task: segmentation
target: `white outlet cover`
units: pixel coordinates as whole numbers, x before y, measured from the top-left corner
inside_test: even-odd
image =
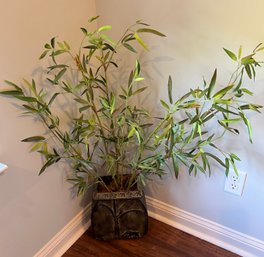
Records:
[[[0,163],[0,175],[3,171],[4,173],[4,169],[5,171],[8,167],[8,166],[2,163]]]
[[[242,171],[238,171],[238,176],[234,170],[230,170],[228,176],[226,178],[224,190],[227,192],[240,196],[242,196],[243,191],[244,189],[247,173]]]

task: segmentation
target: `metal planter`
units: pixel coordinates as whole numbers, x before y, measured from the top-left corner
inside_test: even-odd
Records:
[[[92,230],[95,238],[102,240],[121,239],[135,238],[139,238],[146,234],[148,229],[148,217],[147,212],[144,192],[137,190],[138,191],[122,192],[118,192],[104,193],[94,192],[93,197],[91,219]]]

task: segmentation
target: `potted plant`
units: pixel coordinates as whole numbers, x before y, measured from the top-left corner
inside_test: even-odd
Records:
[[[147,87],[142,85],[143,78],[137,47],[149,50],[141,35],[147,33],[163,37],[165,36],[140,20],[125,30],[119,40],[115,41],[109,38],[105,33],[112,26],[104,26],[91,31],[87,28],[81,28],[83,38],[78,53],[73,53],[69,44],[64,41],[59,41],[55,38],[45,45],[45,49],[39,59],[47,58],[49,63],[45,74],[48,84],[44,81],[38,86],[34,79],[25,81],[22,86],[6,80],[11,89],[2,90],[0,94],[16,98],[22,102],[21,106],[27,115],[34,116],[45,125],[46,131],[41,135],[29,137],[21,141],[32,143],[31,151],[37,151],[46,159],[39,173],[40,175],[50,166],[65,159],[73,172],[69,179],[77,189],[78,194],[84,193],[89,187],[96,185],[97,189],[93,197],[92,224],[96,237],[103,239],[141,237],[147,230],[147,215],[142,188],[146,185],[150,176],[155,175],[162,177],[168,170],[172,170],[177,178],[180,170],[180,165],[186,166],[189,173],[211,172],[211,161],[215,161],[224,168],[227,175],[231,167],[236,171],[236,162],[240,158],[234,153],[227,152],[219,146],[218,141],[228,133],[236,135],[240,132],[236,125],[241,122],[246,126],[250,142],[252,142],[252,130],[247,111],[259,111],[262,106],[244,101],[244,95],[253,95],[250,90],[244,87],[244,76],[254,80],[256,73],[256,67],[261,65],[254,56],[264,48],[259,44],[250,55],[242,56],[242,48],[240,47],[237,55],[227,49],[223,50],[236,64],[236,68],[225,87],[217,88],[217,71],[216,68],[209,82],[205,81],[201,87],[193,88],[175,101],[172,96],[172,80],[170,76],[167,83],[168,101],[160,100],[163,116],[157,117],[134,101],[135,96],[143,94]],[[119,65],[117,56],[121,48],[135,56],[135,65],[128,75],[126,85],[118,86],[110,78],[111,73],[124,68]],[[56,111],[63,98],[74,111],[68,125],[63,124],[63,118]],[[99,17],[94,17],[88,22],[91,23]],[[213,132],[211,128],[217,126],[217,131]]]

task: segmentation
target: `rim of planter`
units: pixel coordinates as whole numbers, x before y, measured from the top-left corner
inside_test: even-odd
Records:
[[[93,194],[93,200],[102,200],[119,199],[128,199],[137,198],[141,198],[144,194],[142,190],[134,190],[136,191],[120,192],[101,192],[103,193],[95,192]]]

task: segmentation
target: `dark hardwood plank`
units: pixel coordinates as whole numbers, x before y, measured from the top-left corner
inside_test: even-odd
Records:
[[[142,238],[138,239],[122,240],[100,241],[93,238],[91,230],[88,230],[62,257],[239,257],[237,255],[186,233],[151,218],[149,218],[149,233]]]

